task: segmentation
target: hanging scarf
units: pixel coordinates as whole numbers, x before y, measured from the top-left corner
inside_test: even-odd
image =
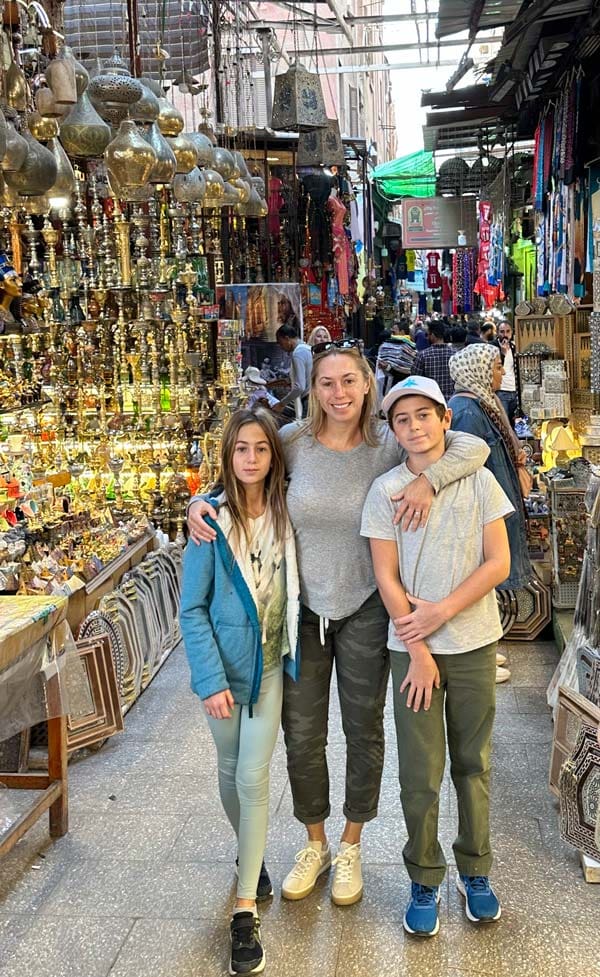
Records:
[[[472,394],[477,397],[482,408],[499,432],[515,468],[518,468],[518,448],[503,407],[500,401],[493,391],[493,364],[500,355],[498,347],[483,343],[474,343],[457,352],[449,361],[449,370],[455,385],[455,395],[464,392]]]

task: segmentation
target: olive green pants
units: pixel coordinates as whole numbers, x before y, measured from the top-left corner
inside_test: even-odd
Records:
[[[497,642],[462,654],[434,656],[440,673],[440,689],[434,688],[430,710],[416,712],[406,707],[407,691],[399,693],[411,660],[407,653],[390,652],[399,763],[399,775],[402,805],[408,832],[408,840],[403,851],[405,865],[412,881],[425,885],[438,886],[445,876],[446,861],[438,839],[439,798],[446,760],[446,731],[450,761],[450,770],[458,801],[458,832],[453,849],[459,873],[467,875],[488,875],[492,862],[489,828],[489,792],[491,737],[495,712],[495,671]]]

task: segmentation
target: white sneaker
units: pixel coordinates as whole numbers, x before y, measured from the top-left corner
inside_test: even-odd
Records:
[[[506,664],[507,660],[507,656],[497,651],[496,656],[496,665],[500,666],[504,666]]]
[[[496,678],[495,680],[496,684],[501,684],[508,681],[511,677],[511,673],[509,669],[497,665],[496,670]]]
[[[329,869],[331,865],[331,853],[328,843],[324,848],[323,843],[316,841],[309,841],[306,847],[296,854],[296,865],[285,878],[282,887],[282,897],[291,900],[298,900],[304,898],[313,891],[318,877]]]
[[[361,865],[361,853],[360,844],[349,844],[345,842],[341,842],[340,850],[333,862],[335,873],[331,894],[332,901],[337,905],[343,906],[352,905],[362,898],[363,888]]]

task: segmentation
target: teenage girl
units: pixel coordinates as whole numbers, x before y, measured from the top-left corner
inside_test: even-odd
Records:
[[[221,471],[210,501],[218,518],[206,520],[216,532],[215,545],[198,545],[190,540],[185,550],[181,604],[181,627],[191,671],[191,688],[200,696],[217,749],[220,797],[238,841],[238,886],[231,924],[230,974],[262,972],[265,962],[255,898],[272,894],[272,887],[263,861],[267,830],[270,762],[281,721],[283,669],[296,679],[298,663],[299,586],[294,541],[286,510],[283,454],[275,423],[263,409],[236,411],[228,421],[222,439]]]

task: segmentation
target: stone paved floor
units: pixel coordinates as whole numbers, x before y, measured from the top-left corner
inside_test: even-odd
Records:
[[[127,717],[125,733],[112,739],[100,752],[71,763],[71,831],[67,837],[50,844],[44,822],[36,826],[0,864],[0,977],[215,977],[226,972],[227,919],[234,889],[234,844],[217,798],[213,749],[196,700],[189,690],[184,653],[178,649]],[[399,804],[391,707],[387,711],[388,748],[379,818],[365,830],[363,849],[365,896],[360,904],[345,909],[332,906],[325,877],[310,898],[287,904],[276,894],[262,914],[269,977],[430,977],[505,977],[600,977],[600,886],[585,885],[576,854],[559,841],[556,806],[546,787],[552,728],[544,691],[558,656],[553,644],[507,645],[513,682],[498,689],[493,806],[496,887],[505,911],[497,926],[478,929],[465,920],[452,876],[442,889],[441,934],[428,942],[406,936],[400,923],[409,887],[400,856],[405,832]],[[283,747],[279,742],[272,768],[272,812],[267,856],[276,891],[302,841],[302,829],[292,818]],[[344,750],[337,709],[332,716],[329,752],[335,809],[340,811]],[[442,801],[441,840],[449,855],[457,816],[450,784],[446,780]],[[18,812],[16,794],[3,793],[0,812]],[[342,823],[339,815],[330,822],[334,839]]]

